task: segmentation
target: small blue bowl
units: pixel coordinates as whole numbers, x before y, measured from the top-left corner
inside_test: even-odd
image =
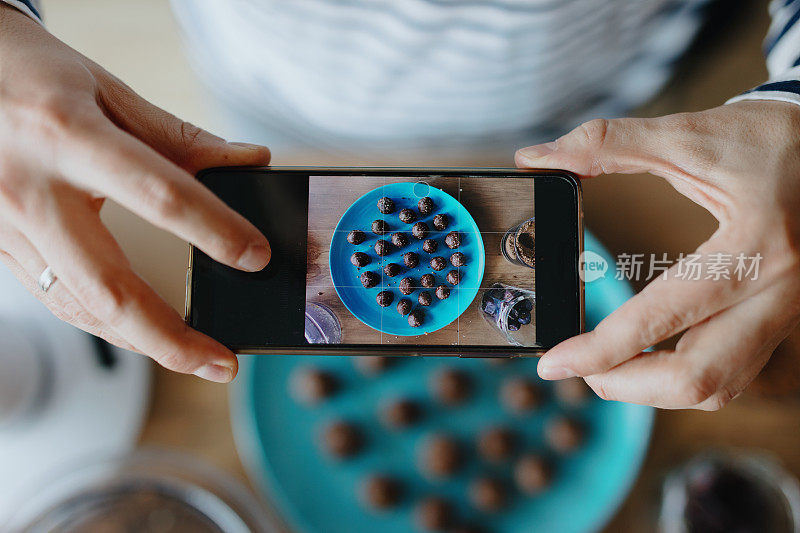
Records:
[[[477,294],[483,278],[485,266],[485,249],[478,226],[466,208],[452,196],[423,182],[388,183],[367,193],[354,202],[341,217],[335,229],[330,246],[329,259],[330,272],[336,292],[345,306],[357,319],[374,329],[390,335],[415,336],[439,330],[456,320],[469,306]],[[428,290],[433,298],[432,305],[424,307],[425,319],[421,327],[410,326],[406,317],[396,312],[396,303],[403,297],[409,298],[416,309],[418,296],[421,290]],[[438,249],[433,255],[422,251],[422,242],[411,235],[412,224],[401,223],[397,215],[402,208],[411,208],[417,215],[417,221],[425,222],[430,230],[429,238],[438,242]],[[432,272],[436,278],[436,286],[445,285],[451,289],[450,297],[440,301],[434,296],[435,289],[416,289],[409,295],[403,295],[398,288],[401,279],[410,275],[418,284],[421,275]],[[458,285],[452,286],[444,280],[448,271],[455,269],[450,264],[441,272],[434,272],[429,265],[431,257],[442,256],[447,260],[454,251],[461,251],[467,258],[467,265],[458,269],[462,278]],[[374,251],[376,240],[383,239],[389,241],[391,233],[404,232],[409,239],[409,244],[401,249],[394,247],[389,255],[380,258]],[[381,276],[381,283],[376,287],[366,290],[359,281],[360,274],[368,269]],[[420,215],[417,209],[418,199],[425,196],[430,197],[436,206],[433,213],[427,216]],[[350,257],[356,251],[366,252],[373,261],[359,270],[351,264]],[[450,223],[447,229],[440,232],[434,230],[431,220],[438,212],[448,215]],[[378,199],[385,196],[391,198],[397,206],[392,214],[384,215],[377,208]],[[444,243],[445,236],[452,231],[460,232],[462,242],[458,250],[451,250]],[[380,237],[371,232],[371,223],[378,218],[386,221],[390,228],[389,233]],[[366,242],[354,246],[347,241],[348,232],[360,228],[367,236]],[[376,295],[386,289],[394,294],[393,304],[384,308],[376,303]],[[419,266],[410,269],[405,267],[402,256],[407,252],[416,252],[420,258]],[[401,265],[402,273],[393,277],[383,276],[383,266],[389,263]]]

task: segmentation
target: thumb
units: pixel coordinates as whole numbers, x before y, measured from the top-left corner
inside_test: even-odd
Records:
[[[665,124],[653,119],[629,119],[596,119],[582,124],[555,141],[523,148],[516,152],[515,161],[518,167],[555,168],[568,170],[584,177],[593,177],[601,174],[620,173],[636,173],[658,171],[666,166],[665,157],[669,151],[671,132]]]
[[[270,160],[270,150],[264,146],[242,143],[231,143],[196,126],[180,119],[147,101],[114,77],[102,80],[100,95],[102,105],[114,123],[121,128],[139,139],[189,173],[194,174],[203,169],[216,166],[254,166],[267,165]]]

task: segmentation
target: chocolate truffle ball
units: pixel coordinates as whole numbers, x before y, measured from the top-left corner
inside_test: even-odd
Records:
[[[384,371],[392,364],[393,358],[381,356],[358,356],[354,358],[354,363],[356,367],[363,375],[370,376],[374,376]]]
[[[462,454],[458,443],[452,438],[446,435],[440,434],[436,434],[431,436],[424,441],[420,450],[419,465],[424,475],[431,478],[438,478],[447,477],[455,473],[460,467],[462,463]]]
[[[422,215],[428,215],[432,213],[435,206],[431,198],[426,196],[426,197],[421,198],[418,202],[417,206],[419,211]]]
[[[461,275],[459,271],[456,270],[452,270],[447,274],[446,279],[450,284],[454,285],[458,285],[461,279]]]
[[[456,252],[451,255],[450,260],[451,264],[455,267],[461,267],[466,266],[467,262],[466,261],[466,256],[460,252]]]
[[[588,400],[593,394],[589,387],[582,378],[568,378],[570,379],[559,380],[554,383],[554,394],[559,401],[567,405],[574,406],[579,406]]]
[[[516,442],[516,436],[511,430],[501,427],[494,427],[480,433],[478,440],[478,449],[480,453],[487,461],[494,462],[499,462],[508,459],[512,455]]]
[[[400,211],[399,216],[400,221],[404,223],[410,223],[415,221],[417,217],[413,210],[405,208]]]
[[[377,205],[379,211],[384,214],[391,214],[395,209],[395,204],[391,198],[387,197],[383,197],[378,200]]]
[[[402,429],[412,426],[420,420],[422,413],[422,409],[416,402],[405,399],[401,399],[392,402],[385,406],[381,413],[381,421],[388,427],[392,429]]]
[[[445,240],[446,245],[450,248],[454,249],[458,248],[461,244],[461,237],[459,233],[454,231],[452,231],[446,235]]]
[[[433,288],[436,283],[435,278],[433,274],[423,274],[420,279],[421,286],[427,288]]]
[[[427,291],[422,291],[418,296],[418,301],[420,305],[426,306],[430,306],[432,302],[432,298],[431,294]]]
[[[378,235],[384,235],[389,231],[389,227],[387,223],[383,220],[378,219],[373,221],[371,226],[372,232]]]
[[[347,422],[341,421],[337,421],[330,424],[324,429],[323,440],[325,449],[335,458],[343,458],[350,457],[359,452],[363,444],[363,439],[361,434],[357,427]]]
[[[424,531],[442,532],[450,528],[455,520],[455,510],[451,503],[443,498],[432,496],[424,499],[416,505],[414,511],[415,521],[418,527]]]
[[[376,510],[386,510],[394,507],[399,503],[402,493],[401,483],[397,479],[382,475],[373,475],[364,481],[361,491],[361,498],[363,503],[369,508]]]
[[[347,240],[348,242],[355,245],[363,243],[366,239],[366,236],[364,232],[359,230],[353,230],[348,233]]]
[[[561,453],[569,453],[575,451],[583,442],[585,435],[584,426],[576,420],[564,417],[556,417],[549,422],[545,428],[545,435],[548,442],[553,449]]]
[[[535,410],[541,403],[541,395],[539,387],[533,380],[520,377],[506,379],[501,388],[500,395],[502,402],[508,410],[518,413],[525,413]]]
[[[379,256],[385,256],[391,253],[392,245],[388,241],[380,239],[382,240],[377,240],[374,246],[375,253]]]
[[[406,298],[402,298],[398,303],[396,307],[398,313],[404,316],[410,313],[413,305],[410,299]]]
[[[364,288],[371,288],[377,286],[380,282],[380,276],[374,272],[370,271],[364,271],[360,276],[360,280]]]
[[[359,268],[363,267],[367,265],[371,262],[370,256],[363,252],[356,252],[351,255],[350,261],[353,265]]]
[[[403,255],[403,260],[406,267],[411,268],[415,268],[419,263],[419,255],[414,252],[408,252]]]
[[[415,327],[419,327],[423,324],[424,320],[424,313],[420,309],[416,309],[410,313],[408,317],[408,322],[410,326]]]
[[[436,252],[438,248],[438,245],[436,241],[431,239],[426,239],[423,243],[422,249],[427,253],[431,253],[431,254]]]
[[[411,294],[414,290],[414,286],[415,284],[413,278],[409,277],[401,279],[399,285],[399,289],[402,294],[406,295]]]
[[[300,368],[293,373],[290,380],[290,391],[294,399],[302,403],[309,405],[317,405],[334,394],[337,386],[337,382],[334,376],[330,373],[314,368]]]
[[[412,227],[412,235],[416,238],[421,240],[426,238],[428,234],[429,230],[427,225],[423,222],[416,222]]]
[[[513,474],[515,482],[520,491],[526,494],[533,495],[540,492],[550,485],[552,478],[552,467],[544,458],[536,454],[531,453],[524,455],[519,459],[514,468]]]
[[[393,301],[393,293],[390,291],[380,291],[376,296],[376,302],[382,307],[388,307]]]
[[[449,217],[445,214],[440,214],[434,215],[432,222],[434,228],[439,231],[444,231],[448,227],[449,223]]]
[[[450,290],[447,286],[441,285],[436,288],[436,295],[438,299],[442,300],[447,299],[450,295]]]
[[[392,234],[391,239],[392,244],[399,248],[407,246],[409,242],[408,236],[404,233],[399,232]]]
[[[401,266],[395,263],[389,263],[385,265],[383,271],[386,276],[393,277],[397,275],[402,271]]]
[[[436,271],[442,271],[446,266],[447,263],[444,257],[437,256],[432,258],[430,262],[431,268]]]
[[[431,384],[432,393],[440,402],[446,405],[455,405],[463,403],[470,396],[472,389],[472,383],[468,374],[462,371],[454,369],[444,369],[434,375]]]
[[[506,506],[508,497],[505,485],[500,480],[489,477],[484,477],[474,480],[469,486],[469,498],[473,506],[481,511],[490,512],[496,512]]]

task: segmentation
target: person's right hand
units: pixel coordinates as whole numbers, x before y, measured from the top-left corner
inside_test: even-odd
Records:
[[[152,223],[196,245],[215,260],[246,271],[259,271],[269,262],[270,250],[266,237],[192,177],[200,169],[214,166],[267,164],[271,153],[264,147],[229,143],[177,118],[145,101],[104,69],[55,38],[34,21],[9,6],[0,6],[0,258],[29,290],[59,318],[122,347],[146,354],[167,368],[219,382],[229,382],[237,372],[236,356],[216,341],[187,327],[180,316],[131,270],[131,266],[98,214],[107,197]],[[48,292],[40,290],[37,279],[48,264],[58,278]]]

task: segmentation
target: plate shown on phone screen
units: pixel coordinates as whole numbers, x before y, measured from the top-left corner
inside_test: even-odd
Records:
[[[358,198],[342,215],[333,234],[329,255],[330,274],[337,294],[347,309],[364,324],[385,334],[403,336],[415,336],[439,330],[456,320],[470,305],[480,288],[485,268],[485,249],[478,226],[469,212],[457,199],[441,190],[422,182],[403,182],[382,185]],[[413,309],[421,309],[425,315],[421,327],[409,326],[408,317],[397,313],[397,302],[406,297],[413,303]],[[405,233],[409,243],[402,247],[392,246],[389,254],[381,257],[376,254],[374,247],[377,240],[383,239],[391,243],[391,235],[396,232]],[[430,228],[427,238],[437,241],[437,251],[432,254],[422,251],[423,240],[412,236],[412,226],[417,222],[423,222]],[[376,287],[365,289],[358,278],[365,271],[372,271],[381,278]],[[366,267],[358,268],[351,263],[351,256],[356,250],[368,254],[371,261]],[[422,215],[416,207],[419,199],[426,196],[432,199],[435,207],[429,215]],[[377,203],[381,197],[391,198],[395,205],[393,213],[383,214],[378,210]],[[436,214],[446,214],[450,225],[443,231],[436,231],[431,221]],[[461,245],[456,249],[449,249],[445,243],[445,236],[452,231],[460,233]],[[391,305],[382,308],[376,301],[376,295],[382,291],[390,291],[394,297]],[[386,235],[377,235],[370,230],[374,220],[384,220],[390,228]],[[415,287],[411,294],[403,295],[399,289],[400,280],[406,277],[413,278]],[[356,246],[348,242],[347,237],[351,230],[362,230],[367,239]],[[453,268],[448,259],[457,250],[466,256],[466,266]],[[419,255],[419,264],[411,269],[405,266],[402,255],[412,251]],[[431,257],[441,256],[448,260],[446,268],[437,272],[430,267]],[[411,209],[417,217],[412,223],[401,222],[398,215],[403,208]],[[382,270],[387,263],[395,263],[401,266],[400,273],[392,277],[385,275]],[[432,273],[436,280],[433,288],[420,288],[421,275]],[[418,305],[418,296],[422,290],[428,291],[433,298],[430,306]],[[441,301],[434,295],[439,284],[450,288],[450,297]],[[460,282],[454,286],[446,281],[446,274],[452,270],[460,271]]]

